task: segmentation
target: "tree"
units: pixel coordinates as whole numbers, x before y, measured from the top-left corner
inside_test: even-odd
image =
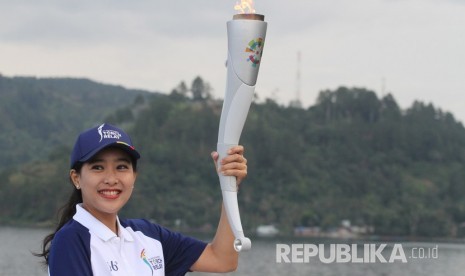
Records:
[[[194,102],[195,101],[202,101],[202,100],[211,98],[211,87],[208,83],[204,82],[202,78],[199,76],[194,79],[192,83],[191,90]]]
[[[183,98],[187,97],[188,89],[184,81],[181,81],[171,92],[171,96],[174,97],[179,98],[177,97]]]

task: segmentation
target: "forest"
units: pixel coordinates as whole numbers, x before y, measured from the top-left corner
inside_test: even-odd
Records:
[[[354,225],[374,227],[374,234],[382,236],[462,238],[465,234],[465,128],[451,113],[435,108],[434,104],[415,101],[407,109],[401,109],[392,94],[381,97],[366,88],[340,87],[334,90],[321,91],[313,106],[302,108],[281,105],[270,99],[253,103],[240,142],[245,147],[249,173],[238,194],[244,229],[250,231],[263,224],[274,224],[284,233],[291,234],[296,226],[316,226],[327,229],[339,226],[342,220],[350,220]],[[67,201],[72,189],[68,179],[69,155],[77,134],[102,122],[118,125],[129,133],[142,156],[139,165],[139,174],[132,198],[120,215],[147,218],[169,227],[202,231],[213,231],[218,220],[221,198],[218,180],[210,154],[216,147],[222,100],[212,98],[208,83],[198,76],[189,87],[183,81],[168,93],[134,90],[84,79],[62,79],[0,76],[0,220],[3,225],[49,226],[56,222],[57,210]]]

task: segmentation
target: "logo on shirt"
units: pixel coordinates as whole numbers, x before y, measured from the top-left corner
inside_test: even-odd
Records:
[[[141,252],[140,256],[144,263],[151,269],[152,274],[153,276],[154,271],[163,268],[163,259],[159,256],[147,258],[146,255],[145,249],[144,248]]]
[[[109,267],[111,273],[113,271],[117,271],[119,270],[118,266],[118,262],[116,261],[110,261],[108,262],[107,263]]]

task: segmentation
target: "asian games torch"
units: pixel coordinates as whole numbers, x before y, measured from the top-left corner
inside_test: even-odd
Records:
[[[263,15],[256,14],[251,0],[242,0],[241,4],[236,4],[236,9],[242,10],[242,13],[234,15],[232,20],[227,22],[228,46],[227,73],[226,89],[221,116],[219,127],[217,150],[219,154],[219,161],[227,155],[227,151],[233,146],[238,145],[242,130],[245,123],[253,97],[259,69],[265,38],[267,26]],[[224,205],[230,226],[235,237],[234,245],[235,251],[249,250],[251,247],[251,240],[244,235],[238,207],[236,177],[219,175]],[[245,13],[244,7],[249,8],[249,12]]]

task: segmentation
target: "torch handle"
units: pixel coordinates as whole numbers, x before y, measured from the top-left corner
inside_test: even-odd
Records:
[[[239,211],[237,197],[237,192],[226,191],[222,191],[223,201],[225,209],[231,229],[235,237],[234,245],[234,249],[238,252],[244,250],[246,251],[251,249],[251,240],[248,238],[246,238],[242,229],[241,221]]]
[[[234,249],[238,252],[244,250],[248,250],[252,247],[252,243],[249,238],[246,238],[242,229],[241,217],[239,211],[239,205],[237,201],[237,181],[236,177],[232,176],[226,176],[219,173],[218,175],[220,180],[221,190],[223,197],[223,202],[227,218],[228,216],[228,221],[235,238],[234,243]],[[219,155],[218,162],[218,166],[220,166],[219,161],[227,155],[228,150],[238,144],[230,144],[218,143],[217,150]]]
[[[219,174],[221,189],[223,191],[237,192],[237,182],[236,177],[232,176],[225,176],[221,174]],[[227,151],[233,147],[237,145],[238,144],[230,144],[218,143],[217,146],[217,151],[219,155],[217,163],[218,168],[221,166],[220,161],[227,156]]]
[[[250,250],[251,246],[251,242],[250,239],[245,237],[242,226],[241,221],[237,197],[237,192],[238,190],[236,177],[232,176],[225,176],[219,173],[219,178],[222,192],[223,202],[229,224],[233,233],[235,237],[234,245],[234,249],[238,252],[245,250]],[[227,155],[227,151],[236,144],[227,144],[219,143],[217,148],[219,155],[218,162]]]

